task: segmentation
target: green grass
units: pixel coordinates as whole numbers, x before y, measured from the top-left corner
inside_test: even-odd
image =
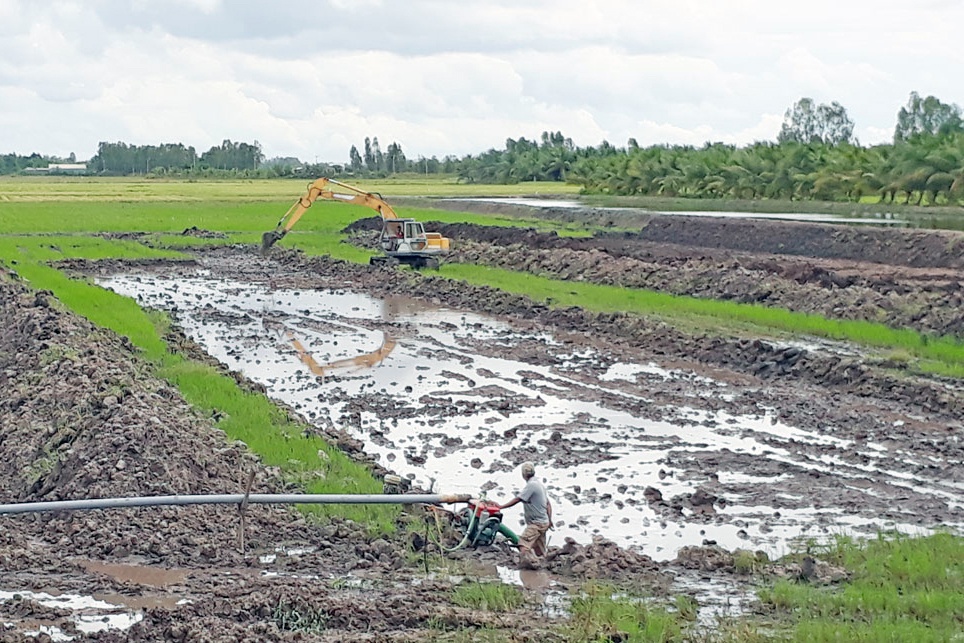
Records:
[[[826,587],[784,580],[759,593],[762,602],[773,609],[776,616],[789,622],[786,640],[819,642],[842,641],[881,641],[926,643],[964,639],[964,539],[945,533],[919,538],[897,535],[882,536],[865,543],[859,543],[847,538],[839,538],[831,550],[821,555],[844,565],[852,574],[852,578],[841,586]]]
[[[283,200],[292,203],[314,178],[284,179],[231,179],[217,180],[153,179],[130,177],[0,177],[0,202],[60,202],[97,201],[106,202],[173,201],[197,202],[202,201],[264,201]],[[537,195],[576,195],[580,191],[578,186],[554,182],[530,182],[511,185],[472,185],[458,183],[454,176],[429,176],[408,174],[384,179],[351,179],[346,182],[367,191],[379,193],[384,197],[399,196],[479,197]]]
[[[244,442],[266,465],[280,467],[289,479],[300,484],[310,494],[366,494],[381,493],[382,487],[366,467],[351,460],[342,452],[317,437],[304,435],[305,426],[290,420],[286,414],[263,395],[242,390],[232,377],[220,373],[210,366],[168,355],[157,374],[176,385],[187,401],[206,415],[220,417],[218,425],[230,438]],[[306,505],[301,509],[322,516],[342,516],[363,523],[372,534],[393,532],[398,508],[386,505]]]
[[[852,642],[932,643],[964,640],[964,540],[948,532],[921,537],[885,533],[868,542],[840,536],[828,544],[812,546],[810,552],[820,560],[844,567],[851,573],[848,580],[833,586],[782,579],[758,591],[762,609],[736,619],[726,619],[709,628],[695,623],[696,607],[685,597],[676,601],[675,611],[665,610],[640,597],[619,594],[610,585],[590,583],[572,601],[569,623],[565,626],[565,640],[576,642],[614,640],[640,642],[657,641],[758,642],[792,641],[813,643]]]
[[[525,596],[517,586],[496,582],[464,582],[453,589],[452,600],[456,605],[484,611],[505,612],[511,611],[520,607],[525,603]]]
[[[4,234],[55,234],[121,232],[140,232],[179,235],[185,230],[194,226],[201,229],[229,233],[257,233],[258,243],[261,233],[274,228],[286,211],[304,192],[304,187],[290,186],[296,189],[285,197],[246,201],[209,199],[196,201],[156,199],[109,202],[82,199],[65,203],[57,201],[16,201],[4,204],[0,211],[0,231]],[[535,228],[544,231],[555,231],[561,235],[576,236],[590,234],[580,226],[537,219],[482,215],[419,207],[395,207],[399,216],[419,220]],[[373,210],[357,205],[318,200],[292,229],[292,234],[313,233],[341,238],[343,228],[360,219],[375,216]]]
[[[166,351],[166,345],[158,335],[154,318],[142,310],[132,299],[120,297],[111,292],[70,278],[65,274],[47,265],[47,262],[71,258],[103,259],[108,257],[130,259],[161,258],[184,258],[181,254],[164,250],[156,250],[128,241],[113,241],[92,237],[0,237],[0,259],[35,288],[50,290],[69,308],[83,315],[99,326],[110,328],[127,337],[151,359],[159,359]]]
[[[271,229],[290,204],[284,201],[255,202],[217,201],[194,202],[174,201],[141,201],[108,203],[82,200],[66,204],[47,201],[6,203],[0,210],[0,230],[5,234],[52,234],[118,232],[139,232],[180,233],[193,226],[208,230],[231,232],[237,231],[258,232]]]
[[[566,639],[574,643],[586,643],[610,640],[619,640],[628,643],[668,642],[681,640],[686,620],[661,608],[650,606],[643,598],[616,594],[614,588],[604,584],[590,583],[572,600],[569,623],[566,629]]]

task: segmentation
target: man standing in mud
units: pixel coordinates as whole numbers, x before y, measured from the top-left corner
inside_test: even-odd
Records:
[[[549,529],[553,528],[551,504],[549,500],[543,483],[536,478],[534,465],[528,461],[521,466],[521,474],[526,483],[523,489],[511,500],[499,507],[503,510],[522,502],[524,506],[525,529],[519,541],[519,549],[522,561],[530,560],[530,552],[541,558],[546,552],[546,534]]]

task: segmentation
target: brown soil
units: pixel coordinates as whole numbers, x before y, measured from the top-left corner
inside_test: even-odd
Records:
[[[435,548],[412,556],[413,536],[374,540],[353,523],[312,524],[291,509],[250,506],[245,515],[245,552],[240,552],[237,508],[193,507],[134,509],[0,517],[0,591],[59,591],[89,596],[100,593],[161,601],[141,610],[145,618],[127,630],[87,635],[74,631],[67,613],[26,599],[0,601],[0,621],[13,624],[0,640],[24,640],[37,623],[56,625],[79,640],[434,640],[445,632],[482,627],[503,629],[508,640],[558,639],[537,590],[515,614],[503,615],[453,605],[450,590],[460,580],[424,574],[444,560]],[[130,343],[66,311],[53,297],[3,276],[0,289],[0,502],[12,502],[135,495],[238,493],[253,471],[259,493],[292,491],[279,475],[217,429],[216,418],[201,417],[140,360]],[[373,294],[426,293],[426,301],[497,316],[523,328],[546,328],[575,345],[590,345],[617,359],[632,355],[738,384],[745,392],[725,404],[728,411],[776,408],[782,421],[816,432],[832,426],[838,439],[887,444],[880,464],[909,478],[926,473],[963,485],[964,388],[959,381],[923,375],[873,355],[841,355],[833,350],[788,348],[768,339],[696,335],[634,315],[593,313],[579,308],[556,309],[521,297],[424,274],[311,258],[280,248],[268,259],[242,247],[198,251],[198,261],[234,279],[349,288]],[[923,331],[964,336],[962,234],[669,217],[654,217],[638,232],[572,240],[533,231],[432,225],[458,242],[453,260],[488,264],[575,280],[628,285],[684,294],[777,306],[844,319],[866,319]],[[666,458],[693,478],[693,493],[664,500],[655,480],[644,501],[667,517],[713,523],[720,497],[752,490],[715,482],[715,471],[743,471],[774,476],[773,488],[761,503],[798,495],[800,505],[873,512],[923,526],[964,523],[960,507],[867,479],[873,493],[864,495],[830,475],[801,472],[782,481],[746,456],[709,449],[668,452]],[[712,545],[686,549],[665,564],[599,539],[592,543],[565,542],[544,565],[559,592],[590,579],[599,578],[673,595],[673,576],[735,574],[732,554]],[[184,571],[161,585],[92,571],[91,561]],[[690,402],[699,384],[674,382],[674,388],[653,386],[653,411]],[[515,565],[512,550],[496,547],[449,555],[465,564]],[[559,433],[544,456],[563,460],[600,457]],[[105,274],[129,268],[118,262],[72,263],[63,267]],[[306,549],[269,566],[258,557],[281,546]],[[143,265],[188,276],[200,267],[190,262]],[[363,460],[362,445],[336,432],[328,435]],[[841,571],[818,564],[817,579],[839,580]],[[526,358],[536,365],[554,358],[533,348]],[[505,453],[505,466],[515,466],[531,454]],[[772,573],[797,574],[798,566],[771,566]],[[181,350],[198,350],[181,337]]]

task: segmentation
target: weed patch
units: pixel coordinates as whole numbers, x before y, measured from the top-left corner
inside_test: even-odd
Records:
[[[467,582],[454,587],[452,599],[454,603],[463,607],[496,612],[505,612],[513,610],[525,604],[525,598],[522,592],[518,587],[498,582]]]
[[[570,621],[566,632],[567,640],[577,643],[586,643],[605,640],[617,640],[635,643],[658,642],[680,640],[683,629],[681,622],[682,617],[648,605],[642,598],[616,594],[613,587],[592,582],[572,601]]]

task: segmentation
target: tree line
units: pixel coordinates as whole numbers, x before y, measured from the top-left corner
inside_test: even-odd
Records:
[[[885,201],[924,204],[964,202],[964,123],[961,107],[913,92],[906,106],[898,111],[892,143],[864,147],[853,135],[854,124],[840,103],[821,104],[804,97],[787,110],[776,142],[758,142],[742,147],[720,143],[707,143],[702,146],[670,145],[639,146],[633,138],[622,149],[605,142],[597,146],[578,148],[560,133],[543,133],[541,142],[507,139],[505,148],[460,159],[458,174],[461,180],[472,183],[513,183],[531,180],[568,181],[582,186],[584,193],[623,195],[656,195],[669,197],[857,201],[866,196],[879,196]]]
[[[375,178],[404,173],[456,175],[464,183],[516,183],[528,181],[568,181],[582,186],[584,192],[619,195],[655,195],[698,198],[749,198],[853,200],[876,193],[886,200],[922,203],[957,203],[964,199],[964,123],[961,107],[912,92],[907,104],[897,114],[892,143],[864,147],[854,136],[854,123],[840,103],[818,104],[810,98],[802,98],[787,110],[775,142],[767,141],[740,146],[709,142],[702,146],[660,145],[642,147],[632,137],[623,148],[604,141],[597,146],[578,147],[560,132],[543,132],[539,139],[507,139],[504,148],[471,155],[409,159],[396,141],[383,151],[377,137],[365,138],[361,148],[351,145],[347,163],[304,163],[296,159],[266,159],[257,140],[252,144],[227,140],[201,154],[182,144],[140,145],[100,142],[97,153],[87,162],[88,172],[103,175],[318,176]],[[62,160],[35,155],[28,156],[0,155],[0,173],[13,174]]]
[[[97,152],[87,163],[89,171],[96,173],[114,175],[181,173],[199,170],[243,171],[248,170],[256,171],[265,158],[259,143],[234,142],[226,138],[221,145],[215,146],[199,155],[193,146],[185,147],[182,143],[153,145],[131,145],[121,142],[112,143],[104,142],[99,143]]]
[[[759,142],[743,147],[714,143],[697,148],[690,146],[654,146],[642,149],[631,141],[627,149],[605,154],[596,149],[572,160],[568,180],[582,185],[585,192],[624,195],[653,195],[701,198],[721,198],[856,201],[873,194],[888,202],[957,204],[964,200],[964,122],[960,106],[944,103],[932,96],[922,98],[913,91],[907,105],[899,110],[892,143],[865,147],[853,137],[854,124],[840,104],[818,105],[806,97],[787,110],[776,142]]]

